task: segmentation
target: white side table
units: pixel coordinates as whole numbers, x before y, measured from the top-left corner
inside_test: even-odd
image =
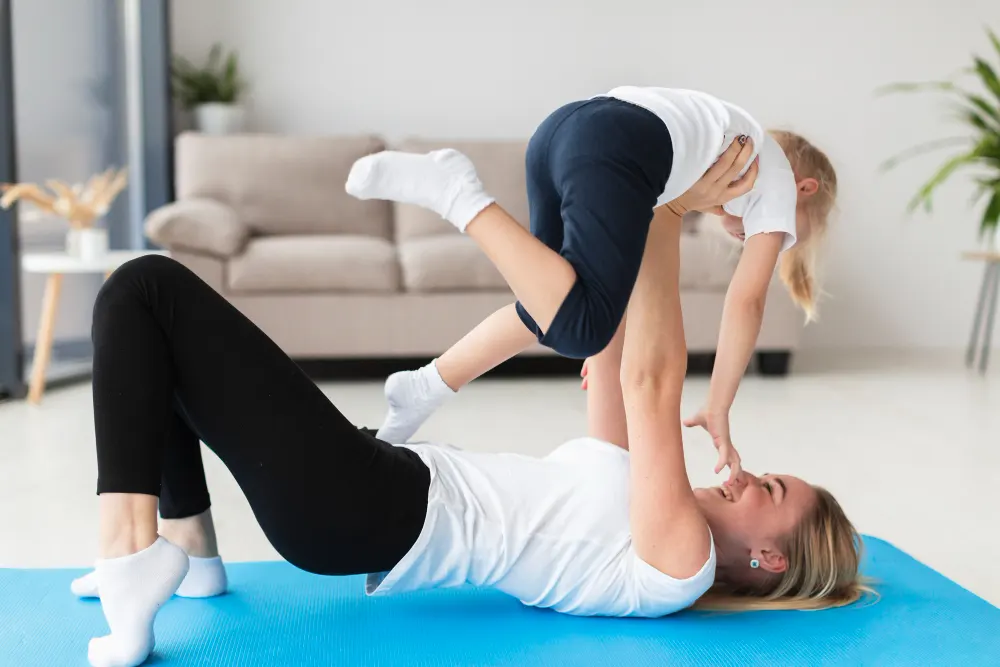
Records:
[[[61,290],[63,276],[67,274],[101,274],[106,278],[121,265],[133,259],[150,254],[166,255],[166,252],[144,251],[112,251],[99,258],[91,260],[85,260],[62,253],[29,253],[22,256],[21,261],[22,268],[26,273],[43,274],[48,276],[45,289],[39,326],[35,347],[28,397],[29,402],[39,404],[45,387],[46,373],[51,357],[54,329]]]

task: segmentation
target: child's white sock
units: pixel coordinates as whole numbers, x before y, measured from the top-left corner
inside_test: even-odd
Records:
[[[348,193],[359,199],[381,199],[417,205],[435,212],[463,232],[468,223],[495,200],[485,193],[474,166],[467,156],[451,148],[422,154],[386,151],[367,156],[356,161],[349,174],[345,187]]]
[[[193,598],[205,598],[220,595],[226,592],[228,583],[226,571],[221,558],[204,558],[189,556],[189,571],[175,594],[180,597]],[[99,598],[99,589],[96,570],[76,579],[71,582],[71,592],[79,598]]]
[[[435,360],[416,371],[404,371],[390,375],[385,384],[385,394],[388,405],[388,411],[385,421],[377,433],[377,438],[393,444],[402,444],[407,442],[416,432],[426,419],[450,397],[456,393],[444,381],[437,370]]]
[[[135,667],[145,661],[154,647],[153,621],[160,607],[174,594],[187,572],[189,565],[188,557],[182,549],[159,537],[151,546],[135,554],[118,558],[100,560],[95,564],[102,609],[111,631],[109,635],[92,639],[89,644],[88,657],[92,667]]]

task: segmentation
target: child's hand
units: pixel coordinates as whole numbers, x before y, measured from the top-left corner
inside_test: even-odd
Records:
[[[589,358],[584,361],[581,371],[580,375],[582,379],[581,386],[581,390],[588,390],[588,378],[587,380],[588,372],[588,364]]]
[[[702,427],[709,433],[719,454],[718,460],[714,470],[717,475],[727,466],[730,470],[729,483],[734,482],[739,476],[742,471],[740,457],[732,443],[730,437],[728,412],[712,412],[703,408],[697,415],[684,421],[685,427]]]

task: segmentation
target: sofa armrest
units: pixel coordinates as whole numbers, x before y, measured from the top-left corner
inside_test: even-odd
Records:
[[[169,250],[180,250],[222,258],[229,258],[242,251],[250,235],[249,229],[239,219],[234,209],[222,203],[207,199],[190,199],[171,203],[150,213],[145,222],[146,236],[155,243]]]

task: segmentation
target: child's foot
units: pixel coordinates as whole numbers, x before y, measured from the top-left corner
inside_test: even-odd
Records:
[[[485,193],[472,162],[463,154],[451,148],[423,154],[385,151],[356,160],[350,172],[344,190],[358,199],[381,199],[417,205],[433,211],[462,231],[485,208],[495,201]]]
[[[153,621],[159,609],[175,592],[187,573],[188,557],[184,551],[161,537],[144,550],[128,556],[98,561],[96,570],[102,609],[111,631],[109,635],[92,639],[89,644],[88,657],[92,667],[135,667],[145,661],[154,647]]]
[[[175,593],[178,597],[195,598],[206,598],[220,595],[226,592],[228,584],[225,567],[220,557],[204,558],[189,556],[189,568],[185,577]],[[79,598],[98,598],[100,593],[97,571],[95,570],[71,582],[71,592]]]
[[[389,443],[400,444],[406,443],[426,420],[434,412],[451,396],[456,393],[444,381],[438,372],[435,363],[431,363],[417,370],[398,372],[388,377],[385,386],[385,394],[388,405],[388,411],[385,421],[377,433],[378,438]]]

